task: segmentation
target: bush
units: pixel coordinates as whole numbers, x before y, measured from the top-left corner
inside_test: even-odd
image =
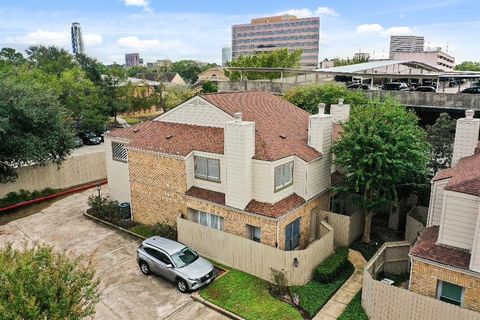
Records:
[[[326,283],[333,281],[342,270],[348,263],[348,247],[340,247],[336,249],[334,254],[329,257],[315,269],[314,278],[317,282]]]
[[[21,251],[13,249],[10,244],[0,250],[0,309],[1,319],[81,319],[95,314],[95,306],[99,301],[100,294],[98,289],[99,281],[95,279],[95,271],[88,261],[81,256],[72,258],[62,252],[55,252],[52,247],[44,245],[36,245],[32,248]]]
[[[114,220],[118,219],[118,215],[119,203],[115,200],[111,200],[110,196],[106,196],[90,195],[88,198],[88,205],[90,206],[89,213],[101,219],[112,222]]]
[[[176,227],[166,224],[161,223],[157,223],[156,225],[150,226],[142,224],[138,224],[129,230],[133,232],[147,238],[154,236],[159,236],[174,240],[177,240],[177,232]]]

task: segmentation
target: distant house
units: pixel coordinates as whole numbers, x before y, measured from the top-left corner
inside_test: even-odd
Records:
[[[433,179],[427,226],[411,250],[411,267],[410,290],[428,296],[452,303],[471,310],[480,311],[480,162],[479,137],[480,119],[474,118],[474,110],[468,110],[465,117],[457,121],[452,167],[438,172]]]
[[[164,83],[166,84],[175,85],[186,85],[186,83],[182,77],[177,73],[173,72],[169,72],[165,74],[165,79]],[[154,73],[137,73],[134,77],[138,79],[143,79],[151,81],[156,81],[158,80],[158,76]]]
[[[155,119],[132,127],[111,131],[106,138],[106,157],[109,187],[112,198],[122,202],[130,202],[134,221],[146,224],[164,223],[175,225],[179,216],[203,225],[284,250],[303,248],[316,239],[321,221],[330,204],[331,180],[331,158],[330,149],[333,136],[339,133],[335,120],[345,120],[349,112],[334,112],[330,115],[322,114],[312,115],[273,94],[265,92],[241,92],[208,94],[194,97]]]
[[[199,75],[198,80],[199,81],[215,81],[213,82],[222,81],[229,81],[229,78],[225,75],[224,70],[224,68],[218,67],[214,67],[216,68],[211,68],[206,70]]]

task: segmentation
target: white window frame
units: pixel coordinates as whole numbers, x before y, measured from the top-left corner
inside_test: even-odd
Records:
[[[126,144],[114,141],[111,142],[112,156],[113,161],[126,162],[128,161],[128,153],[126,149]],[[120,157],[119,154],[119,153],[121,153]]]
[[[200,224],[217,230],[222,231],[224,230],[224,218],[221,216],[193,209],[189,209],[189,220],[193,221]]]
[[[274,192],[277,192],[290,186],[293,185],[294,177],[294,161],[291,161],[275,167],[274,170]],[[286,175],[288,171],[290,175],[290,180]]]
[[[446,281],[441,280],[438,280],[437,289],[437,299],[440,300],[443,302],[449,303],[450,302],[442,301],[441,298],[442,296],[443,284],[446,282],[448,283],[462,288],[460,300],[460,307],[463,307],[464,303],[464,299],[465,287],[461,286],[457,284]]]
[[[202,156],[194,156],[194,175],[196,179],[206,180],[209,181],[221,183],[221,176],[220,159],[211,158]],[[210,173],[209,166],[209,164],[214,164],[212,163],[217,163],[218,167],[218,177]],[[204,175],[199,173],[198,170],[200,163],[200,161],[205,161],[205,166],[206,174]]]

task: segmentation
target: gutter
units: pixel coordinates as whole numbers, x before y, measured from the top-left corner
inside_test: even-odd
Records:
[[[0,208],[0,212],[3,212],[11,210],[38,203],[51,199],[64,195],[66,195],[92,188],[99,184],[107,184],[107,179],[103,179],[93,183],[90,183],[76,187],[57,193],[42,197],[26,201],[8,206],[6,207]]]

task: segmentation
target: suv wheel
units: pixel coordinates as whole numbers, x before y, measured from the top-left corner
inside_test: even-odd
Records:
[[[177,279],[176,282],[177,287],[180,292],[184,293],[188,292],[188,285],[185,280],[181,279]]]
[[[143,274],[146,275],[150,274],[150,270],[149,266],[146,262],[142,261],[140,263],[140,269]]]

